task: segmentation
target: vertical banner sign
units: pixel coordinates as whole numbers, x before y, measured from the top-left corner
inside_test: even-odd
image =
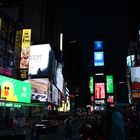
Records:
[[[20,79],[27,79],[28,75],[29,64],[30,50],[31,35],[31,29],[23,29],[22,32],[22,37],[21,48],[20,63]]]
[[[16,32],[15,46],[14,59],[15,73],[15,77],[17,77],[19,79],[27,79],[28,75],[29,62],[30,50],[31,34],[31,29],[22,29],[24,30],[20,30]],[[19,74],[20,72],[20,76]]]
[[[90,78],[89,84],[90,90],[90,94],[93,94],[94,92],[94,86],[93,77],[91,75]]]
[[[107,93],[109,93],[109,94],[114,92],[113,80],[113,76],[111,75],[107,75],[106,78],[106,85]]]

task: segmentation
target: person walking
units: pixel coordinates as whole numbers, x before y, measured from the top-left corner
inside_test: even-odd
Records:
[[[65,125],[64,129],[66,133],[64,134],[66,134],[65,137],[66,140],[72,140],[72,126],[71,119],[67,118],[64,123],[65,123]]]
[[[121,107],[119,103],[115,103],[113,115],[112,113],[112,127],[111,140],[127,140],[127,135],[124,119],[124,117],[121,111]]]

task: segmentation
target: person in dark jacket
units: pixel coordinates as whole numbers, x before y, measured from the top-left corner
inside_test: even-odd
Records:
[[[104,137],[105,135],[106,140],[111,140],[111,136],[112,126],[112,119],[113,109],[110,104],[111,103],[107,103],[106,105],[106,109],[103,119],[104,133]]]
[[[116,103],[114,107],[114,111],[112,115],[112,127],[111,140],[127,140],[127,135],[125,125],[124,117],[121,111],[121,107],[119,103]]]
[[[64,129],[66,133],[65,138],[71,140],[72,140],[72,124],[70,119],[68,117],[65,121],[65,125]]]

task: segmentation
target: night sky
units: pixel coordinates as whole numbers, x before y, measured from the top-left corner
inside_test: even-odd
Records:
[[[114,73],[116,78],[117,82],[121,81],[125,81],[126,67],[126,57],[128,54],[128,50],[130,41],[136,41],[137,37],[137,32],[139,20],[138,9],[138,1],[133,2],[128,0],[106,0],[108,1],[100,0],[85,0],[87,1],[73,0],[69,1],[61,0],[60,7],[60,28],[64,35],[64,40],[78,40],[82,46],[88,53],[83,54],[85,59],[90,53],[90,48],[94,40],[103,40],[105,49],[105,56],[106,62],[105,67]],[[87,61],[83,61],[82,67],[87,70],[85,73],[88,73],[87,63],[88,63],[88,58]],[[69,76],[71,82],[78,80],[76,78],[74,79],[70,78],[73,76]],[[85,77],[82,79],[82,81],[87,80]],[[64,48],[68,46],[64,44]],[[81,85],[84,86],[85,82]],[[73,75],[77,74],[74,73]],[[72,66],[75,67],[75,65]]]
[[[73,40],[75,39],[79,41],[85,47],[89,48],[94,40],[103,40],[105,44],[105,48],[109,54],[111,55],[107,57],[113,57],[112,61],[112,65],[120,67],[124,64],[123,60],[124,61],[127,54],[127,49],[129,45],[130,37],[130,25],[128,11],[128,7],[127,3],[123,0],[110,0],[106,1],[102,0],[94,1],[81,1],[77,0],[77,1],[72,0],[69,2],[63,1],[62,7],[61,10],[61,24],[62,30],[64,33],[64,37],[68,38],[69,40]],[[117,51],[121,52],[122,53],[118,55]]]

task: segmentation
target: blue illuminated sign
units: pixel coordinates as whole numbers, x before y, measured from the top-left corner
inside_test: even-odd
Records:
[[[94,52],[94,66],[104,66],[104,52]]]
[[[93,46],[95,51],[98,51],[103,50],[103,41],[94,41],[94,46]]]

